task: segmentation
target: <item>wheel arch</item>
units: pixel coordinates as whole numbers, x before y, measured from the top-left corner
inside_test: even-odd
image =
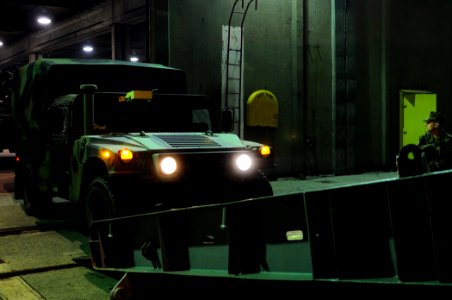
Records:
[[[98,177],[101,177],[107,180],[109,176],[107,167],[101,159],[97,158],[91,158],[86,161],[83,168],[82,179],[80,189],[79,201],[82,205],[86,205],[86,197],[88,190],[89,186],[94,179]]]

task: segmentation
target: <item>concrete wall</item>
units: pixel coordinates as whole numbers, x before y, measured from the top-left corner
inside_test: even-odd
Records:
[[[246,100],[252,92],[262,89],[267,89],[271,91],[277,96],[279,105],[279,120],[277,128],[247,127],[245,137],[271,144],[275,149],[279,168],[282,172],[298,174],[303,167],[303,154],[301,148],[303,138],[302,79],[302,23],[302,6],[300,1],[292,0],[275,1],[269,0],[259,0],[257,10],[249,11],[245,21],[244,84],[244,96]]]
[[[353,142],[355,162],[353,170],[357,172],[382,169],[387,158],[392,165],[393,156],[387,157],[386,152],[389,144],[386,140],[388,128],[386,124],[388,105],[387,105],[385,76],[386,72],[386,58],[385,30],[386,26],[384,21],[385,9],[384,1],[376,0],[363,1],[353,0],[350,5],[353,13],[349,17],[351,26],[347,36],[353,37],[352,49],[347,49],[347,54],[354,58],[355,63],[352,68],[355,92],[355,99],[356,115],[354,125],[354,138]]]
[[[278,168],[279,173],[297,173],[303,169],[303,158],[301,146],[303,137],[302,126],[302,73],[301,68],[302,46],[301,39],[302,29],[301,25],[302,5],[296,0],[273,1],[269,0],[259,0],[256,8],[254,3],[250,6],[244,22],[243,96],[245,102],[252,92],[261,89],[268,89],[277,96],[279,103],[279,124],[277,128],[246,128],[244,138],[268,143],[273,146],[277,154]],[[190,92],[205,93],[220,102],[222,90],[221,81],[223,71],[221,67],[222,51],[222,26],[228,24],[234,1],[230,0],[226,1],[177,0],[171,1],[169,6],[170,24],[170,65],[187,70]],[[239,17],[233,16],[233,26],[240,26]],[[244,0],[245,5],[249,2]]]
[[[354,0],[335,1],[334,13],[335,27],[334,43],[335,47],[335,65],[333,69],[336,85],[334,95],[336,123],[335,121],[336,135],[335,142],[336,160],[335,173],[351,173],[367,171],[381,168],[384,163],[386,147],[385,139],[387,127],[382,125],[382,121],[386,113],[385,83],[382,79],[385,70],[384,54],[386,50],[384,42],[384,2],[377,0],[364,1]]]
[[[335,74],[333,70],[335,69],[336,59],[333,52],[335,48],[334,41],[334,19],[332,13],[331,1],[321,1],[309,0],[305,3],[304,22],[305,26],[304,35],[304,50],[305,82],[303,94],[305,99],[303,109],[305,120],[303,124],[304,130],[304,145],[303,150],[305,159],[305,163],[303,172],[307,175],[328,174],[334,172],[335,164],[335,138],[337,134],[335,126],[336,117],[335,112]]]
[[[308,0],[258,0],[257,10],[252,4],[245,21],[244,64],[244,100],[255,90],[266,88],[275,93],[279,101],[279,126],[274,129],[245,127],[245,137],[268,143],[275,148],[279,174],[298,176],[329,174],[342,174],[395,169],[394,158],[399,149],[399,106],[398,91],[403,88],[428,90],[438,93],[438,108],[452,118],[451,92],[449,85],[452,75],[451,42],[452,22],[449,17],[452,11],[452,2],[448,0],[423,1],[417,0],[330,0],[326,1]],[[169,2],[170,65],[187,70],[190,92],[205,93],[214,98],[220,108],[222,88],[221,84],[222,26],[227,24],[234,0],[205,1],[199,0],[174,0]]]

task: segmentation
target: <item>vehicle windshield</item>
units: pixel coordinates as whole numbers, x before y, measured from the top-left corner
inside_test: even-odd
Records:
[[[124,101],[119,101],[118,95],[100,93],[95,95],[94,102],[94,115],[95,129],[106,133],[113,132],[138,132],[142,131],[149,132],[203,132],[213,129],[211,114],[209,108],[210,103],[208,97],[197,95],[153,94],[152,99],[139,99]]]

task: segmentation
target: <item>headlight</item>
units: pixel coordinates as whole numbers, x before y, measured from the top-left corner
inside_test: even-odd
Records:
[[[241,155],[237,157],[235,163],[238,168],[242,171],[247,171],[251,168],[252,164],[252,160],[250,156],[246,154],[241,154]]]
[[[176,160],[172,157],[168,157],[170,156],[163,158],[160,162],[160,168],[163,173],[167,175],[170,175],[176,172],[177,168],[177,164]]]
[[[259,147],[259,152],[262,157],[266,157],[270,156],[271,152],[271,148],[269,146],[263,145]]]
[[[112,155],[112,154],[109,150],[105,149],[101,149],[100,152],[101,157],[106,160],[110,159]]]
[[[118,156],[123,163],[129,163],[133,158],[133,152],[131,150],[127,149],[123,149],[118,151]]]

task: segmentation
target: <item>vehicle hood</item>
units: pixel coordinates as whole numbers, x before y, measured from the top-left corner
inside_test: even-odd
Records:
[[[229,149],[236,149],[241,148],[245,149],[245,146],[237,135],[228,133],[131,133],[127,134],[111,134],[91,136],[87,136],[90,145],[95,147],[96,144],[99,148],[107,148],[114,151],[119,150],[123,148],[127,148],[133,151],[173,150],[202,149],[202,150]]]

